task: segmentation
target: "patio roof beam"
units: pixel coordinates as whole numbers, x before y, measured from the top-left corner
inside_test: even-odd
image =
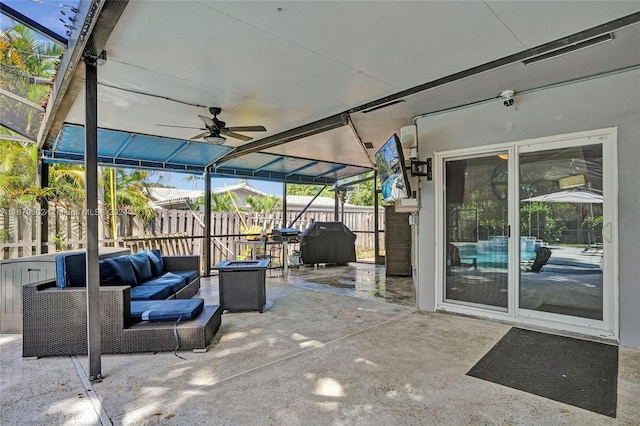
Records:
[[[108,1],[92,0],[79,2],[78,11],[76,15],[76,25],[71,31],[67,51],[61,60],[59,68],[54,81],[53,87],[37,140],[40,147],[44,147],[45,143],[59,133],[66,117],[71,109],[75,100],[84,86],[84,69],[85,65],[82,59],[86,52],[92,53],[96,56],[106,48],[106,42],[128,4],[128,0],[116,0]]]
[[[204,173],[205,167],[201,166],[149,160],[142,160],[123,158],[119,158],[103,156],[98,156],[98,162],[102,165],[108,165],[134,168],[151,169],[171,171],[191,173]],[[49,150],[44,150],[43,154],[45,161],[50,163],[59,162],[80,163],[84,161],[84,153],[74,153]]]
[[[318,175],[316,175],[317,178],[325,176],[346,168],[346,165],[340,165],[335,167],[334,167],[329,170]]]
[[[345,114],[351,114],[367,111],[377,107],[383,107],[394,101],[450,83],[461,80],[511,64],[542,55],[601,35],[640,22],[640,11],[583,31],[531,48],[449,75],[420,85],[409,88],[347,110]]]
[[[166,163],[170,162],[175,156],[189,147],[189,143],[187,142],[184,143],[184,144],[179,147],[167,157],[164,161]]]
[[[297,140],[347,125],[349,121],[347,114],[338,114],[301,126],[252,142],[246,144],[238,148],[234,151],[221,158],[228,160],[240,157],[247,154],[265,150],[274,147],[293,141]]]
[[[128,137],[122,144],[118,149],[114,155],[116,158],[120,155],[133,140],[134,136],[133,134],[132,134],[128,136]]]
[[[284,161],[285,158],[283,157],[279,157],[255,169],[256,173],[257,172],[261,171],[271,166],[280,162]]]
[[[287,177],[285,174],[272,172],[260,172],[256,173],[251,170],[244,170],[225,168],[218,168],[213,173],[221,177],[238,177],[253,178],[283,182],[284,181],[292,183],[319,184],[324,184],[331,185],[336,181],[333,179],[320,179],[310,176],[302,176],[300,175]]]
[[[319,163],[316,161],[310,163],[300,167],[286,174],[286,177],[292,176],[301,171],[315,166]]]

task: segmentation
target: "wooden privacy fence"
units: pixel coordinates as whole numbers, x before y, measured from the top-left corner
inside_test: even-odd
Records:
[[[180,254],[185,253],[200,254],[204,252],[202,244],[204,240],[204,216],[202,212],[187,210],[158,210],[157,216],[146,226],[132,214],[119,214],[116,220],[117,238],[112,237],[107,226],[108,221],[104,219],[105,226],[100,240],[105,244],[129,247],[134,251],[150,248],[160,248],[163,252]],[[48,214],[48,252],[54,252],[84,248],[86,236],[86,221],[82,210],[73,210],[58,208],[44,212],[26,209],[20,211],[3,209],[0,219],[0,259],[17,258],[36,254],[37,232],[39,224],[38,215]],[[288,211],[286,221],[281,212],[267,213],[245,212],[238,214],[234,212],[212,212],[211,223],[211,250],[214,263],[233,257],[233,241],[243,237],[242,227],[255,225],[268,232],[274,228],[287,227],[300,211]],[[357,235],[356,250],[361,252],[374,250],[374,212],[345,212],[343,216],[345,225]],[[294,227],[303,231],[314,221],[334,221],[334,212],[308,210],[299,218]],[[380,212],[379,217],[380,229],[384,229],[384,213]]]
[[[193,254],[193,246],[188,242],[189,238],[185,233],[177,233],[167,235],[149,236],[128,237],[116,240],[118,246],[128,248],[133,253],[143,250],[149,250],[156,249],[160,250],[163,255],[189,255]]]

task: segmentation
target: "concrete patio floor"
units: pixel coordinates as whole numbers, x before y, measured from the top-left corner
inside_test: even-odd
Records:
[[[620,347],[617,418],[612,418],[464,375],[511,327],[505,324],[446,314],[418,311],[414,308],[413,289],[410,278],[384,278],[384,269],[372,265],[352,264],[348,266],[293,269],[286,278],[276,271],[269,271],[267,281],[268,309],[262,314],[255,312],[224,313],[220,329],[207,353],[178,352],[183,361],[170,352],[102,356],[103,381],[90,385],[86,379],[87,357],[62,357],[21,359],[21,334],[0,334],[0,423],[4,425],[191,425],[427,425],[496,424],[637,425],[640,418],[640,349]],[[217,277],[203,279],[200,296],[210,303],[218,302]]]

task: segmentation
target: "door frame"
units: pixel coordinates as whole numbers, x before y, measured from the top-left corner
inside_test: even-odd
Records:
[[[436,310],[494,319],[535,328],[594,336],[609,340],[619,341],[619,286],[618,231],[617,221],[618,215],[617,127],[606,128],[472,147],[434,153],[435,209],[435,294]],[[519,153],[564,147],[589,145],[601,143],[603,159],[603,194],[605,194],[603,236],[603,321],[597,321],[573,317],[569,321],[561,315],[526,310],[518,308],[519,296],[519,242],[520,238],[519,221]],[[444,246],[446,242],[445,227],[445,161],[462,159],[495,154],[507,151],[509,158],[508,164],[509,184],[508,191],[510,203],[508,215],[511,228],[508,250],[509,255],[508,308],[506,312],[479,306],[472,306],[446,301],[444,289],[446,279]]]

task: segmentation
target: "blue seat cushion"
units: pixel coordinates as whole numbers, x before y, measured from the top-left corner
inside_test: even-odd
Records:
[[[136,277],[137,282],[141,283],[148,280],[152,278],[152,274],[149,256],[145,252],[140,252],[133,255],[129,255],[128,257],[133,267]]]
[[[200,298],[194,298],[192,299],[182,299],[158,301],[136,302],[131,301],[131,318],[135,321],[177,321],[178,319],[187,320],[194,319],[202,312],[204,305],[204,300]]]
[[[145,251],[143,252],[149,257],[152,276],[155,277],[162,275],[164,271],[164,267],[162,257],[160,251],[153,249],[155,250]]]
[[[140,284],[143,286],[164,286],[169,288],[172,294],[175,293],[187,285],[186,279],[180,275],[174,273],[168,272],[159,277],[153,278]]]
[[[173,274],[176,274],[181,276],[185,278],[187,283],[189,283],[196,279],[198,275],[198,271],[194,270],[186,270],[182,271],[172,271]]]
[[[129,260],[129,256],[119,256],[117,257],[104,259],[99,261],[100,280],[100,284],[105,286],[114,285],[121,285],[135,287],[137,284],[136,276],[132,265]]]
[[[159,285],[155,286],[149,285],[150,286],[142,285],[141,286],[131,287],[130,292],[130,297],[132,301],[136,300],[137,301],[160,300],[165,299],[172,294],[170,286],[165,286]]]
[[[76,254],[65,254],[56,256],[56,284],[58,288],[75,287],[86,287],[86,257],[84,253],[78,253]]]

